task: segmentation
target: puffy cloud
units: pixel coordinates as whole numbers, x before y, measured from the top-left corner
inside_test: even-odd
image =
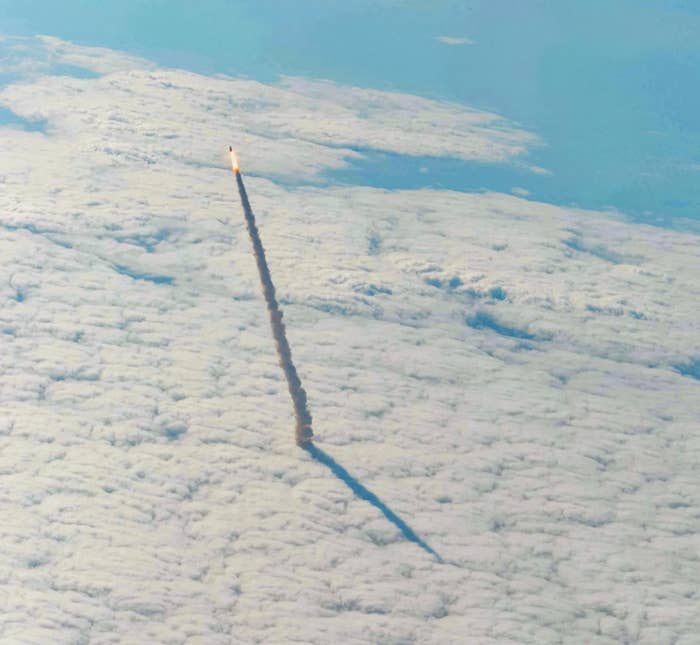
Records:
[[[468,38],[464,37],[458,37],[442,35],[443,36],[436,36],[434,39],[444,44],[452,46],[470,45],[474,44],[474,41]]]
[[[492,117],[410,97],[295,79],[273,86],[129,64],[98,78],[32,76],[1,91],[0,102],[23,117],[46,120],[44,132],[3,129],[0,168],[0,493],[4,519],[0,532],[0,640],[139,642],[464,642],[658,642],[697,635],[697,539],[698,385],[692,367],[700,356],[698,237],[634,224],[607,215],[555,207],[507,195],[304,186],[289,183],[333,167],[374,135],[389,149],[410,154],[417,131],[441,154],[452,154],[473,131],[507,156],[514,139],[489,139]],[[292,408],[276,359],[233,179],[216,152],[232,140],[244,141],[244,168],[267,176],[246,176],[300,375],[309,396],[320,446],[381,499],[446,560],[441,565],[294,444]],[[435,139],[429,113],[455,133]],[[51,45],[68,57],[83,50],[61,42]],[[400,120],[415,112],[416,121],[400,135]]]
[[[511,193],[517,196],[524,197],[528,197],[531,193],[530,191],[522,187],[514,187],[511,189]]]
[[[96,47],[78,46],[51,36],[21,37],[0,36],[0,72],[5,74],[18,73],[26,76],[50,72],[84,75],[100,75],[128,69],[151,69],[156,66],[144,59],[109,49]]]
[[[219,151],[227,141],[212,141],[211,132],[227,135],[243,152],[244,169],[293,180],[316,176],[320,171],[345,165],[347,159],[359,156],[355,148],[370,147],[404,154],[445,156],[499,162],[523,153],[536,138],[493,114],[404,94],[341,86],[325,81],[285,78],[277,87],[243,79],[205,77],[177,70],[155,70],[133,58],[110,55],[102,67],[92,61],[95,52],[50,39],[51,56],[98,70],[115,68],[119,71],[94,79],[48,76],[37,78],[31,83],[11,85],[0,93],[0,102],[26,119],[48,119],[55,130],[74,136],[74,145],[93,150],[100,145],[107,163],[118,162],[121,156],[159,164],[172,161],[219,166],[222,162]]]

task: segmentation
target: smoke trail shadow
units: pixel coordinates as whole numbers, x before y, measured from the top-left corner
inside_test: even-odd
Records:
[[[328,454],[316,446],[311,441],[300,446],[306,451],[317,461],[328,467],[335,476],[342,481],[361,499],[368,502],[380,511],[393,524],[398,528],[406,539],[412,542],[434,557],[442,564],[443,558],[415,533],[413,529],[373,493],[364,486]]]

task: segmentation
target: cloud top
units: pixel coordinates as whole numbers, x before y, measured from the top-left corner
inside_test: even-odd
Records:
[[[474,41],[472,39],[465,37],[458,37],[443,35],[435,36],[435,40],[447,45],[453,46],[470,45],[474,44]]]
[[[301,187],[301,179],[339,163],[368,137],[396,150],[456,151],[507,158],[531,139],[498,117],[416,97],[295,78],[273,85],[147,67],[105,51],[104,73],[80,78],[58,75],[28,48],[25,77],[0,92],[0,103],[24,117],[45,119],[42,132],[2,128],[0,175],[0,492],[4,519],[0,527],[0,642],[79,642],[357,642],[450,643],[469,637],[476,642],[690,642],[700,630],[697,611],[697,462],[700,253],[698,236],[631,224],[599,213],[557,207],[498,193],[467,194],[440,190],[390,191],[361,187]],[[272,346],[255,266],[225,153],[231,141],[241,142],[241,161],[298,367],[310,400],[320,447],[392,513],[367,503],[325,465],[293,445],[288,397]],[[443,564],[407,540],[406,528],[444,558]],[[61,42],[52,46],[74,63],[83,50]]]
[[[487,162],[508,161],[524,153],[537,142],[536,137],[497,115],[450,103],[430,100],[403,93],[381,91],[298,78],[285,78],[276,86],[247,80],[221,77],[211,78],[176,70],[154,69],[146,61],[94,48],[79,47],[53,38],[7,40],[7,54],[0,70],[31,68],[34,81],[29,85],[13,85],[0,91],[0,102],[23,117],[54,120],[54,127],[70,127],[70,106],[100,123],[100,136],[111,134],[111,149],[123,148],[133,136],[139,141],[144,129],[150,128],[154,154],[184,154],[173,137],[187,137],[193,129],[201,129],[200,144],[186,153],[200,162],[218,163],[218,158],[201,145],[207,142],[206,132],[227,129],[243,151],[249,146],[256,149],[254,170],[289,176],[314,176],[323,168],[341,167],[348,157],[357,156],[355,148],[369,148],[416,156],[446,156]],[[153,114],[138,132],[129,133],[120,124],[120,107],[133,92],[138,94],[145,110]],[[48,76],[55,61],[88,69],[100,75],[93,83],[89,79]],[[204,120],[196,125],[187,120],[194,109]],[[177,94],[184,102],[175,104],[170,99]],[[200,115],[202,104],[208,105],[206,114]]]

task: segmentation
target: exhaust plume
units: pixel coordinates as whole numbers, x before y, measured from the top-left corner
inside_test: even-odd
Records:
[[[284,324],[282,320],[283,315],[276,299],[274,287],[263,247],[241,174],[238,160],[233,148],[229,147],[231,168],[236,178],[248,230],[256,260],[263,292],[266,301],[280,365],[284,372],[293,404],[296,420],[296,443],[310,454],[312,458],[328,467],[335,476],[344,483],[361,499],[365,500],[381,511],[386,518],[399,529],[405,538],[417,545],[441,563],[444,562],[440,555],[418,536],[414,530],[394,512],[378,497],[364,486],[336,461],[329,455],[313,444],[312,418],[307,406],[307,397],[293,362]]]
[[[257,226],[242,178],[238,161],[234,151],[230,146],[231,168],[235,175],[249,235],[253,248],[262,287],[268,310],[273,335],[279,359],[279,363],[285,375],[293,404],[296,421],[296,442],[300,446],[310,442],[313,436],[312,425],[312,418],[307,405],[307,396],[292,359],[291,350],[286,335],[282,312],[276,299],[274,287]]]
[[[240,173],[240,168],[236,153],[230,145],[229,148],[229,152],[231,168],[234,173]]]

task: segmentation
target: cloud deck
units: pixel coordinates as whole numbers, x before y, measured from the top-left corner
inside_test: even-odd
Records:
[[[381,130],[381,146],[407,153],[416,135],[391,128],[391,110],[371,109],[360,132],[351,127],[378,99],[372,92],[304,81],[280,87],[159,69],[127,57],[41,39],[10,58],[24,79],[0,90],[0,104],[26,119],[46,120],[43,132],[3,127],[0,204],[0,494],[4,520],[0,532],[0,640],[11,642],[173,642],[187,635],[191,642],[464,642],[465,633],[475,642],[691,643],[700,629],[697,612],[698,422],[698,381],[688,369],[700,355],[697,309],[700,265],[697,236],[630,224],[609,215],[558,208],[505,195],[347,188],[293,188],[270,180],[342,164],[345,151],[325,144],[340,136],[349,146]],[[408,541],[385,517],[288,440],[291,417],[285,383],[277,367],[243,223],[231,211],[231,175],[211,152],[212,131],[260,148],[255,177],[248,178],[273,275],[325,448],[446,559],[443,565]],[[431,134],[433,118],[446,120],[436,154],[461,149],[507,156],[532,139],[512,127],[491,136],[493,117],[416,99],[423,115],[413,126]],[[96,78],[55,77],[42,61],[46,48],[95,68]],[[316,106],[313,141],[299,99]],[[398,108],[413,98],[387,96]]]

